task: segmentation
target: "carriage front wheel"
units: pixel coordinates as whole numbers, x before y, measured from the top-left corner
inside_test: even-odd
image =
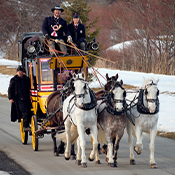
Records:
[[[20,128],[21,140],[23,144],[27,144],[28,138],[28,131],[24,132],[23,125],[23,120],[22,118],[20,124],[19,122]]]
[[[34,151],[38,151],[38,134],[34,132],[38,130],[37,119],[36,115],[33,115],[31,121],[31,125],[32,139],[32,143],[33,149]]]

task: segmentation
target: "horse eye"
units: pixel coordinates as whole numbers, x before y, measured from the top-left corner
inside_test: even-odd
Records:
[[[123,92],[123,96],[125,99],[126,95],[126,91]]]
[[[148,93],[147,88],[145,91],[145,95],[149,94]]]
[[[157,96],[159,96],[159,90],[157,90]]]

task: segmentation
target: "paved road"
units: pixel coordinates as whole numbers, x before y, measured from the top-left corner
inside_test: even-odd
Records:
[[[31,137],[29,137],[28,144],[23,146],[20,139],[19,124],[10,122],[10,104],[6,98],[0,97],[0,150],[5,152],[10,158],[15,160],[15,161],[29,172],[34,175],[46,175],[50,174],[71,175],[83,173],[81,174],[86,175],[94,174],[99,175],[114,175],[112,174],[122,175],[175,175],[175,141],[160,137],[156,137],[155,148],[155,156],[158,168],[156,169],[151,169],[149,163],[149,136],[147,133],[143,141],[144,147],[143,153],[140,155],[135,155],[136,165],[129,165],[129,147],[127,141],[127,135],[125,134],[121,141],[118,156],[118,168],[113,168],[109,167],[105,161],[105,155],[100,155],[102,165],[97,165],[93,162],[87,162],[87,168],[82,168],[76,165],[74,160],[65,161],[63,154],[58,157],[54,157],[52,150],[53,150],[51,136],[46,134],[44,138],[39,140],[39,151],[34,152],[32,148],[32,142]],[[86,136],[87,143],[86,148],[86,153],[87,157],[88,157],[92,148],[90,140],[90,136]]]

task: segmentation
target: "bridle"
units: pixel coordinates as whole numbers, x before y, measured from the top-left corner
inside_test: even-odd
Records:
[[[137,111],[142,114],[155,114],[159,112],[159,101],[158,94],[159,96],[159,91],[157,88],[157,98],[155,99],[148,99],[147,96],[148,92],[147,88],[154,85],[155,86],[157,86],[157,84],[153,83],[153,80],[151,83],[146,85],[145,89],[140,89],[139,92],[137,107]],[[144,106],[143,101],[143,95],[145,95],[145,100],[150,103],[155,103],[156,107],[156,108],[154,113],[150,113],[149,109],[148,108]]]
[[[153,83],[153,80],[151,83],[146,85],[144,92],[146,92],[144,94],[146,98],[145,98],[147,102],[152,103],[156,103],[157,99],[158,101],[159,91],[157,87],[156,87],[157,89],[157,98],[155,99],[148,99],[147,96],[148,92],[147,88],[154,85],[154,86],[158,86],[156,85],[158,84]]]
[[[114,86],[111,90],[107,97],[106,105],[107,105],[106,109],[110,114],[115,115],[120,115],[126,112],[126,105],[127,107],[125,98],[126,96],[126,92],[125,90],[119,82],[116,82]],[[114,90],[116,88],[119,87],[123,90],[124,90],[123,97],[123,99],[114,99],[113,89]],[[122,103],[123,105],[123,110],[119,112],[115,109],[114,109],[111,99],[112,99],[115,104],[118,103]]]
[[[84,84],[85,82],[84,89],[84,93],[82,94],[76,94],[74,91],[74,98],[75,96],[74,101],[74,105],[79,108],[83,110],[87,110],[85,111],[93,109],[97,104],[96,98],[94,93],[89,87],[87,81],[86,81],[78,76],[79,77],[75,79],[75,81],[79,80],[83,82]],[[83,103],[80,105],[77,104],[77,98],[83,98],[83,102],[84,101],[85,95],[88,94],[87,89],[88,89],[91,101],[88,103]]]

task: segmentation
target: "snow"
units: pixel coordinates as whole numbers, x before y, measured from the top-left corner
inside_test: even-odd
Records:
[[[158,130],[168,132],[175,132],[175,76],[157,74],[149,73],[144,73],[128,71],[117,70],[113,70],[109,69],[99,68],[98,71],[101,74],[105,77],[105,76],[107,72],[109,76],[114,76],[117,72],[119,76],[118,80],[122,79],[124,83],[124,84],[131,85],[139,87],[141,86],[143,81],[143,76],[146,80],[148,78],[152,78],[156,79],[159,78],[158,88],[160,92],[159,98],[160,104],[160,108],[158,124]],[[9,81],[13,77],[9,75],[4,75],[0,74],[0,85],[1,83],[0,89],[0,93],[3,94],[7,94],[7,90],[9,85]],[[0,56],[0,65],[6,65],[9,67],[17,67],[20,63],[20,62],[3,59],[2,54]],[[92,87],[100,87],[99,83],[95,78],[93,82],[89,84],[91,88]],[[100,76],[99,75],[100,80],[104,85],[105,83],[105,79],[104,79]]]

